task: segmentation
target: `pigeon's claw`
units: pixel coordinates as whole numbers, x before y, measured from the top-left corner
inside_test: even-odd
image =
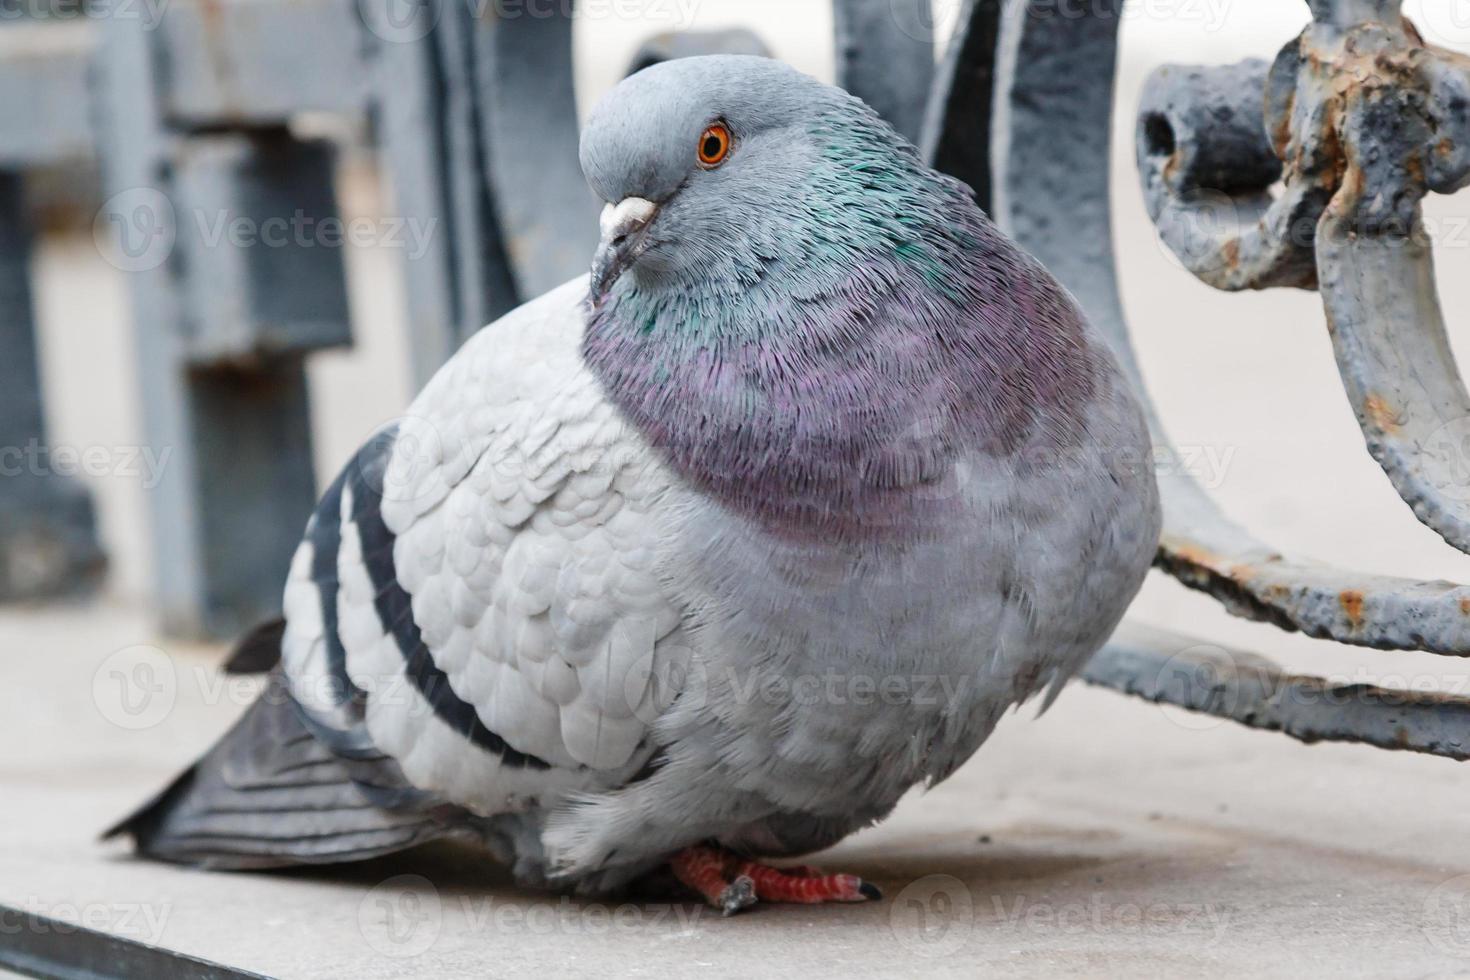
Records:
[[[758,901],[809,904],[833,902],[858,902],[880,899],[882,894],[876,886],[850,874],[825,874],[808,866],[786,869],[773,867],[739,857],[733,853],[711,846],[694,846],[680,852],[672,860],[670,866],[676,878],[726,915],[730,915]]]
[[[670,862],[671,871],[679,881],[702,896],[707,903],[727,916],[757,902],[755,886],[751,878],[740,873],[731,877],[729,868],[735,863],[735,856],[712,847],[694,846],[678,853]]]

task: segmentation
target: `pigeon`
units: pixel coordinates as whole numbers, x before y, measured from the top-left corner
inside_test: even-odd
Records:
[[[857,98],[768,58],[725,55],[666,61],[621,81],[594,109],[581,136],[580,165],[605,210],[590,273],[523,305],[467,340],[397,421],[368,440],[322,497],[288,572],[281,622],[267,624],[241,643],[241,663],[271,669],[263,695],[223,739],[151,802],[113,829],[151,858],[231,870],[356,860],[450,837],[486,848],[528,886],[609,895],[659,875],[728,914],[757,902],[860,902],[880,896],[874,882],[788,863],[884,819],[911,787],[937,784],[968,759],[1011,707],[1058,690],[1108,638],[1141,584],[1159,543],[1160,509],[1145,415],[1110,351],[1063,286],[989,221],[967,186],[926,166],[917,151]]]

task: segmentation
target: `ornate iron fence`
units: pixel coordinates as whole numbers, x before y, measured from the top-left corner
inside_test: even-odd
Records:
[[[464,4],[446,0],[256,0],[247,17],[231,6],[176,0],[158,29],[114,18],[103,24],[93,99],[105,124],[98,140],[119,229],[135,231],[167,209],[155,202],[139,212],[138,191],[266,210],[281,186],[308,187],[319,212],[333,209],[323,147],[296,142],[284,126],[302,108],[369,114],[399,212],[446,228],[407,268],[415,370],[423,378],[481,323],[582,270],[595,235],[594,209],[577,176],[571,5]],[[1470,551],[1470,399],[1452,363],[1419,206],[1426,192],[1452,192],[1470,179],[1470,61],[1426,44],[1392,0],[1309,0],[1314,22],[1275,59],[1219,68],[1161,68],[1147,83],[1137,123],[1138,166],[1151,217],[1188,270],[1218,289],[1289,287],[1321,290],[1345,387],[1373,454],[1416,515],[1456,547]],[[1111,232],[1108,159],[1116,53],[1125,0],[968,0],[946,56],[935,66],[928,0],[834,0],[838,80],[878,108],[938,166],[969,182],[984,208],[1074,292],[1144,391],[1119,296]],[[263,312],[258,269],[221,268],[181,247],[181,256],[137,271],[133,280],[151,439],[195,448],[173,483],[153,495],[160,599],[175,623],[226,629],[271,607],[299,522],[312,501],[300,359],[314,348],[348,339],[344,312],[311,304],[305,282],[286,290],[288,316]],[[1282,552],[1231,521],[1180,465],[1161,467],[1167,526],[1158,566],[1238,615],[1343,643],[1470,657],[1470,587],[1343,570]],[[1311,740],[1336,738],[1470,759],[1470,700],[1289,676],[1261,657],[1209,648],[1193,637],[1126,626],[1085,671],[1088,681]],[[682,52],[754,45],[747,33],[655,41],[637,64]],[[233,289],[235,321],[210,320],[188,304]],[[266,435],[291,433],[284,456],[249,451]],[[280,69],[309,49],[314,71],[304,82]],[[320,268],[310,286],[337,295],[339,269]],[[1150,409],[1157,444],[1169,453],[1164,427]]]

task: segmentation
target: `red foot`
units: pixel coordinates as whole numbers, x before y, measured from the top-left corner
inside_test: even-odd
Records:
[[[681,851],[671,860],[671,870],[680,881],[700,894],[711,905],[728,916],[758,901],[811,904],[831,902],[859,902],[881,898],[881,892],[873,885],[854,875],[842,874],[825,875],[809,866],[786,869],[770,867],[712,846],[694,846]]]

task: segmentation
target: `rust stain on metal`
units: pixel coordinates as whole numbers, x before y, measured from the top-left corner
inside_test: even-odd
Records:
[[[226,10],[226,0],[199,0],[198,4],[205,45],[209,53],[209,66],[220,91],[224,117],[234,119],[240,115],[236,81],[236,72],[228,39],[231,26],[230,12]]]
[[[1165,547],[1176,559],[1206,568],[1216,568],[1219,563],[1219,557],[1211,552],[1198,546],[1186,543],[1166,543]]]
[[[1252,579],[1256,577],[1259,571],[1254,565],[1248,564],[1237,564],[1229,569],[1229,577],[1234,581],[1243,585],[1247,583]]]
[[[1464,597],[1459,600],[1459,607],[1462,614],[1470,616],[1470,597]]]
[[[1226,265],[1233,268],[1238,266],[1240,258],[1240,238],[1231,238],[1224,245],[1222,249],[1222,256]]]
[[[1389,402],[1381,395],[1374,393],[1368,395],[1364,403],[1364,411],[1368,419],[1376,428],[1385,433],[1393,433],[1399,430],[1402,424],[1399,414]]]
[[[1163,176],[1168,183],[1174,183],[1176,179],[1177,173],[1181,160],[1181,150],[1176,150],[1168,159],[1165,164],[1162,171]]]
[[[1275,121],[1275,125],[1272,132],[1272,144],[1276,155],[1284,161],[1288,160],[1289,151],[1292,141],[1293,134],[1291,126],[1297,98],[1296,92],[1293,88],[1287,99],[1279,118]]]
[[[1423,158],[1416,152],[1410,155],[1405,159],[1404,164],[1406,174],[1412,183],[1416,185],[1421,185],[1425,183],[1425,174]]]
[[[1363,592],[1356,590],[1345,590],[1339,594],[1339,602],[1345,613],[1351,626],[1355,629],[1363,624],[1363,610],[1365,598]]]

